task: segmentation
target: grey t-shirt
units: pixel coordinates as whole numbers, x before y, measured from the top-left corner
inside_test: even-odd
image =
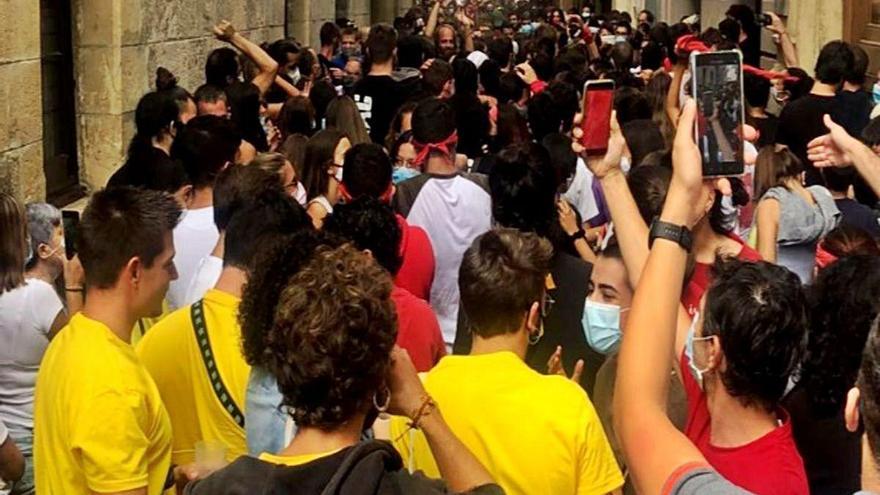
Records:
[[[688,471],[681,475],[674,483],[669,495],[747,495],[751,493],[732,484],[715,471],[705,467],[701,468],[698,467]]]

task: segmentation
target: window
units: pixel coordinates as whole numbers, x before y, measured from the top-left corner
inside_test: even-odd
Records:
[[[46,182],[47,201],[59,207],[64,206],[84,196],[85,192],[79,181],[79,171],[76,144],[76,121],[75,117],[73,63],[71,35],[71,13],[69,0],[40,0],[41,16],[41,51],[44,171]]]

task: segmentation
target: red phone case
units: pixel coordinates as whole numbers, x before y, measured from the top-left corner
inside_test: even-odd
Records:
[[[603,154],[607,149],[608,141],[610,137],[610,121],[612,112],[614,91],[610,87],[585,91],[584,100],[584,113],[582,125],[583,133],[582,143],[588,154]]]

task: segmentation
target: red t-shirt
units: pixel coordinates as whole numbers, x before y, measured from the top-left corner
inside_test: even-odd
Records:
[[[397,344],[408,352],[418,372],[427,372],[446,354],[446,348],[436,316],[430,306],[424,301],[403,288],[396,286],[392,289],[391,298],[395,305],[398,318],[398,329]]]
[[[433,249],[428,235],[421,227],[410,225],[403,216],[397,215],[402,234],[401,242],[402,264],[395,278],[395,285],[404,288],[418,298],[429,301],[435,270],[435,261]]]
[[[769,433],[745,445],[732,448],[715,447],[710,443],[711,421],[707,405],[707,398],[690,372],[686,355],[683,351],[680,360],[682,380],[688,400],[688,417],[685,427],[685,434],[698,448],[712,467],[726,479],[738,486],[758,495],[809,495],[809,488],[802,459],[797,450],[792,434],[790,418],[784,410],[780,409],[781,425]]]
[[[712,273],[711,275],[712,264],[696,263],[691,277],[684,289],[681,299],[681,302],[690,316],[693,317],[699,309],[700,300],[711,284],[712,280]],[[729,234],[728,237],[741,244],[742,248],[737,257],[740,261],[762,261],[761,255],[755,250],[746,244],[739,238],[733,234]]]

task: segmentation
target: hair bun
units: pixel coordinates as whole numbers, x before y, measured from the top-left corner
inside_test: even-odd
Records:
[[[169,90],[175,88],[177,85],[177,78],[168,70],[163,67],[158,67],[156,73],[156,79],[155,83],[157,91]]]

